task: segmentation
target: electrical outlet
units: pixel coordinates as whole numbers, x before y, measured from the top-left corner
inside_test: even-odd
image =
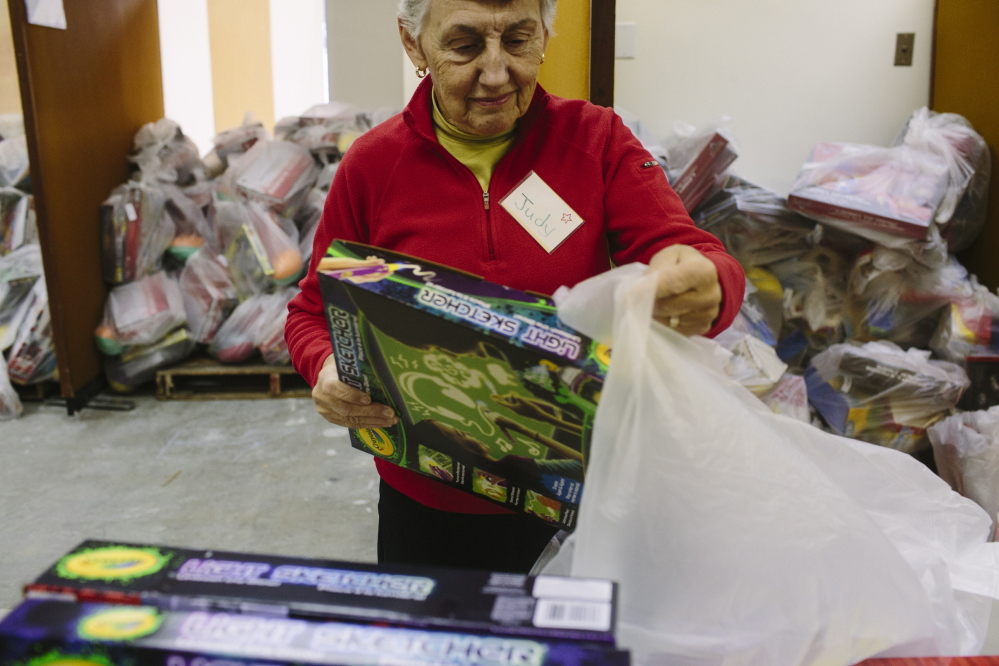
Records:
[[[896,46],[894,64],[896,66],[912,66],[912,62],[913,54],[915,33],[897,33]]]

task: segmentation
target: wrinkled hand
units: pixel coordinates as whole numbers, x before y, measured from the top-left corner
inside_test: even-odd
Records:
[[[312,396],[318,413],[325,419],[331,423],[349,428],[366,428],[387,427],[399,422],[393,409],[385,405],[372,402],[369,395],[340,381],[336,370],[334,356],[330,355],[325,362],[312,392]]]
[[[658,252],[650,262],[651,269],[658,273],[658,283],[653,318],[687,336],[703,334],[709,331],[719,314],[722,300],[722,292],[715,264],[694,248],[686,245],[672,245]]]

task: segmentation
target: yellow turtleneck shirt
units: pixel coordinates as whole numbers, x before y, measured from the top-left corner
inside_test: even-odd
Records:
[[[441,145],[460,162],[472,171],[482,188],[483,192],[487,191],[494,168],[513,143],[517,128],[516,124],[509,130],[500,134],[489,136],[483,136],[466,133],[458,128],[444,117],[433,93],[432,98],[432,110],[435,133]]]

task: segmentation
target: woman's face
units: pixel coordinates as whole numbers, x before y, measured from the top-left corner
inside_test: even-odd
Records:
[[[486,1],[462,0],[431,0],[423,31],[417,42],[400,26],[404,46],[415,66],[429,68],[440,109],[446,118],[460,129],[471,134],[490,135],[508,131],[527,110],[536,86],[538,73],[548,36],[542,24],[539,0]]]

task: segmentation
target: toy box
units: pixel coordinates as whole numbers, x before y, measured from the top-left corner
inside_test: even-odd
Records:
[[[291,664],[332,664],[347,666],[628,666],[628,652],[580,643],[360,625],[348,623],[205,611],[171,611],[153,607],[29,600],[16,607],[0,624],[0,666],[51,666],[57,663],[95,666],[126,664],[165,666]]]
[[[443,628],[466,632],[522,635],[613,644],[617,589],[611,581],[551,576],[530,576],[444,568],[389,566],[88,540],[76,547],[25,588],[26,597],[150,605],[170,609],[211,609],[394,624],[414,627]]]
[[[670,157],[677,157],[682,165],[670,173],[671,186],[680,197],[685,209],[690,213],[711,193],[720,189],[727,178],[727,169],[738,156],[733,144],[722,132],[716,131],[705,137],[696,137],[689,140]]]
[[[925,239],[947,187],[948,177],[946,162],[937,155],[905,147],[883,148],[853,144],[819,142],[816,146],[794,185],[788,199],[788,207],[816,220],[827,222],[849,231],[864,228],[912,239]]]
[[[320,265],[319,279],[340,381],[369,393],[374,401],[394,407],[401,422],[391,428],[350,430],[355,448],[511,509],[528,513],[569,531],[574,528],[582,489],[584,468],[593,419],[609,361],[609,349],[562,324],[550,298],[511,289],[441,265],[368,246],[335,241]]]

